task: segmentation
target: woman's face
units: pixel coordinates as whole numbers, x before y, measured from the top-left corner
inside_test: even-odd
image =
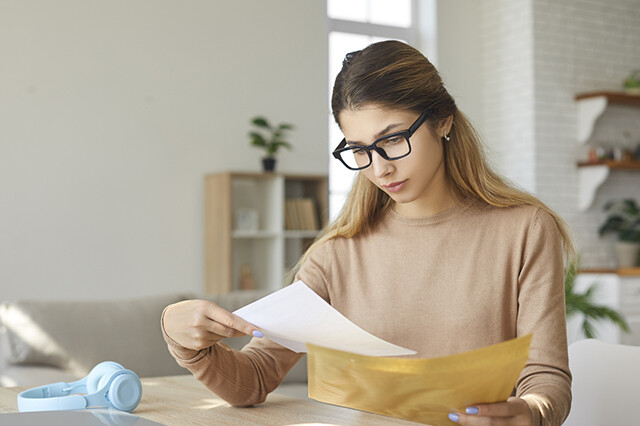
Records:
[[[385,160],[376,151],[372,152],[372,162],[370,166],[360,171],[374,184],[387,193],[396,203],[395,210],[401,214],[415,217],[433,215],[449,207],[452,201],[445,173],[441,137],[435,138],[429,130],[427,124],[423,124],[410,138],[411,152],[408,156],[397,160]],[[338,117],[341,129],[349,145],[357,144],[368,145],[384,135],[408,129],[418,117],[417,113],[408,110],[383,108],[378,106],[367,106],[354,110],[343,110]],[[452,126],[449,118],[436,131],[440,136]]]

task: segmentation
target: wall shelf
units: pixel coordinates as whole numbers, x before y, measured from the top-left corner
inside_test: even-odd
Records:
[[[609,105],[622,105],[635,108],[640,112],[640,95],[622,92],[604,91],[593,91],[595,92],[582,93],[575,96],[577,104],[577,137],[579,145],[585,144],[590,138],[593,132],[596,121],[602,115]],[[578,211],[586,211],[592,204],[597,190],[608,178],[612,170],[635,170],[640,171],[640,162],[603,161],[595,163],[578,163],[578,183],[579,187],[578,202]]]
[[[605,160],[607,161],[593,162],[579,162],[577,167],[589,167],[600,166],[604,165],[610,169],[621,170],[640,170],[640,162],[636,161],[621,161]]]
[[[640,108],[640,95],[622,92],[604,91],[595,91],[576,95],[575,100],[577,101],[578,115],[578,142],[582,144],[586,143],[592,135],[595,123],[606,109],[608,105],[622,105]]]
[[[586,269],[582,269],[577,272],[583,274],[616,274],[622,276],[640,276],[640,267],[631,267],[629,268],[620,268],[612,269],[608,268]]]

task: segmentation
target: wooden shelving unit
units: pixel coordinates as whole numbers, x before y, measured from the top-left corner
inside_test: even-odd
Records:
[[[242,268],[248,267],[253,275],[256,289],[276,290],[283,285],[285,272],[293,266],[318,233],[328,222],[328,181],[326,176],[314,175],[296,175],[268,173],[225,172],[205,176],[205,292],[209,294],[227,293],[241,290],[239,283]],[[319,229],[311,230],[285,229],[285,200],[298,198],[312,199],[314,207],[312,212]],[[239,211],[249,211],[257,217],[257,227],[250,229],[240,229],[236,216]]]

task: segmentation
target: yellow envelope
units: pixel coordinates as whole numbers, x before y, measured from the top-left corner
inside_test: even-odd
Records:
[[[309,397],[322,402],[434,425],[454,425],[448,418],[448,414],[453,411],[463,411],[467,407],[476,404],[504,401],[510,396],[528,357],[531,334],[525,336],[464,353],[432,359],[413,359],[365,356],[309,344],[307,360],[309,384]]]

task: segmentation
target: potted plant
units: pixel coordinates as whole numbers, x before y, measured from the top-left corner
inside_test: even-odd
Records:
[[[640,252],[640,209],[634,199],[624,199],[607,202],[603,208],[609,215],[598,231],[601,236],[608,233],[616,233],[618,240],[615,245],[616,255],[618,262],[618,267],[632,267],[637,265]]]
[[[252,119],[251,123],[259,129],[249,132],[251,145],[257,147],[264,149],[266,154],[263,160],[263,170],[267,172],[272,172],[275,170],[276,156],[280,148],[292,149],[291,144],[285,140],[285,134],[294,128],[291,124],[283,123],[273,127],[265,117],[259,116]]]
[[[594,303],[595,294],[598,288],[598,284],[594,283],[583,293],[577,293],[575,287],[575,283],[578,267],[575,262],[569,265],[565,273],[564,283],[565,289],[565,297],[566,315],[567,321],[573,316],[582,314],[583,317],[581,327],[582,332],[586,338],[597,338],[596,332],[594,327],[594,323],[600,321],[608,321],[612,322],[625,332],[629,332],[629,328],[624,318],[614,309],[610,307]]]
[[[640,70],[633,70],[625,80],[623,83],[623,88],[627,93],[636,94],[640,94]]]

